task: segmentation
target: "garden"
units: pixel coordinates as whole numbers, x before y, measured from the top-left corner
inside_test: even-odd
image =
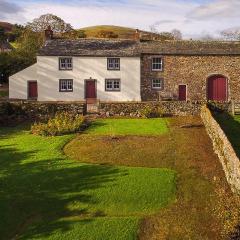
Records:
[[[173,118],[139,119],[98,119],[92,120],[78,133],[72,128],[68,129],[72,133],[67,133],[59,127],[59,121],[51,121],[45,124],[58,126],[58,131],[46,131],[46,125],[41,124],[37,125],[21,124],[15,127],[0,127],[0,235],[2,239],[79,239],[99,240],[170,239],[222,239],[233,230],[237,220],[235,199],[232,195],[224,178],[224,174],[216,156],[213,152],[211,144],[199,117],[177,117]],[[76,129],[86,121],[77,116],[74,120]],[[62,118],[67,129],[69,126],[66,118]]]

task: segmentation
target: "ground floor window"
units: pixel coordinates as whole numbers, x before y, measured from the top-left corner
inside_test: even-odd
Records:
[[[71,79],[60,79],[59,82],[59,91],[62,92],[72,92],[73,90],[73,80]]]
[[[163,88],[163,79],[152,79],[152,88],[158,90],[162,90]]]
[[[105,82],[105,91],[120,91],[120,79],[106,79]]]

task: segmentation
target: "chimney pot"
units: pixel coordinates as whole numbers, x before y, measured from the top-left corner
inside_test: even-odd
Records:
[[[135,37],[135,40],[139,41],[140,39],[140,33],[139,29],[136,29],[134,39]]]

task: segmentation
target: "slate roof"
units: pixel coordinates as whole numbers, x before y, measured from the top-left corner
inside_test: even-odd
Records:
[[[240,55],[240,42],[232,42],[210,41],[206,42],[202,41],[148,41],[122,40],[90,39],[67,40],[58,39],[47,41],[45,46],[39,51],[38,55],[41,56],[103,56],[107,57],[116,56],[120,57],[127,56],[139,56],[142,54],[151,54],[174,55]]]
[[[139,54],[136,47],[137,42],[133,40],[117,40],[95,39],[82,39],[74,40],[54,39],[56,40],[51,40],[47,42],[45,46],[39,51],[38,55],[47,56],[120,56],[138,56]]]
[[[141,45],[142,53],[154,54],[156,53],[166,55],[222,55],[240,55],[240,42],[222,41],[163,41],[165,42],[157,41],[150,41],[146,42],[142,42]]]

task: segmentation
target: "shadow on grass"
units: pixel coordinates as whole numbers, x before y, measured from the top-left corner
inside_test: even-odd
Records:
[[[104,188],[106,183],[110,182],[114,182],[115,178],[124,173],[118,169],[110,166],[84,165],[70,162],[63,158],[56,158],[46,159],[39,161],[33,158],[38,151],[20,151],[13,145],[6,145],[0,148],[0,233],[1,239],[15,239],[26,233],[25,239],[31,239],[35,236],[42,237],[50,236],[53,232],[58,231],[64,232],[69,230],[71,221],[58,221],[59,219],[67,217],[78,217],[79,221],[89,221],[88,218],[98,214],[97,212],[89,212],[88,206],[95,206],[97,202],[93,195],[90,194],[88,190],[93,190],[99,188]],[[44,230],[36,226],[45,224]],[[4,138],[7,139],[7,134],[4,134]],[[30,162],[25,160],[30,158]]]
[[[214,113],[214,116],[217,121],[220,125],[223,130],[227,136],[233,147],[238,157],[240,157],[240,122],[237,121],[234,117],[227,113]]]

